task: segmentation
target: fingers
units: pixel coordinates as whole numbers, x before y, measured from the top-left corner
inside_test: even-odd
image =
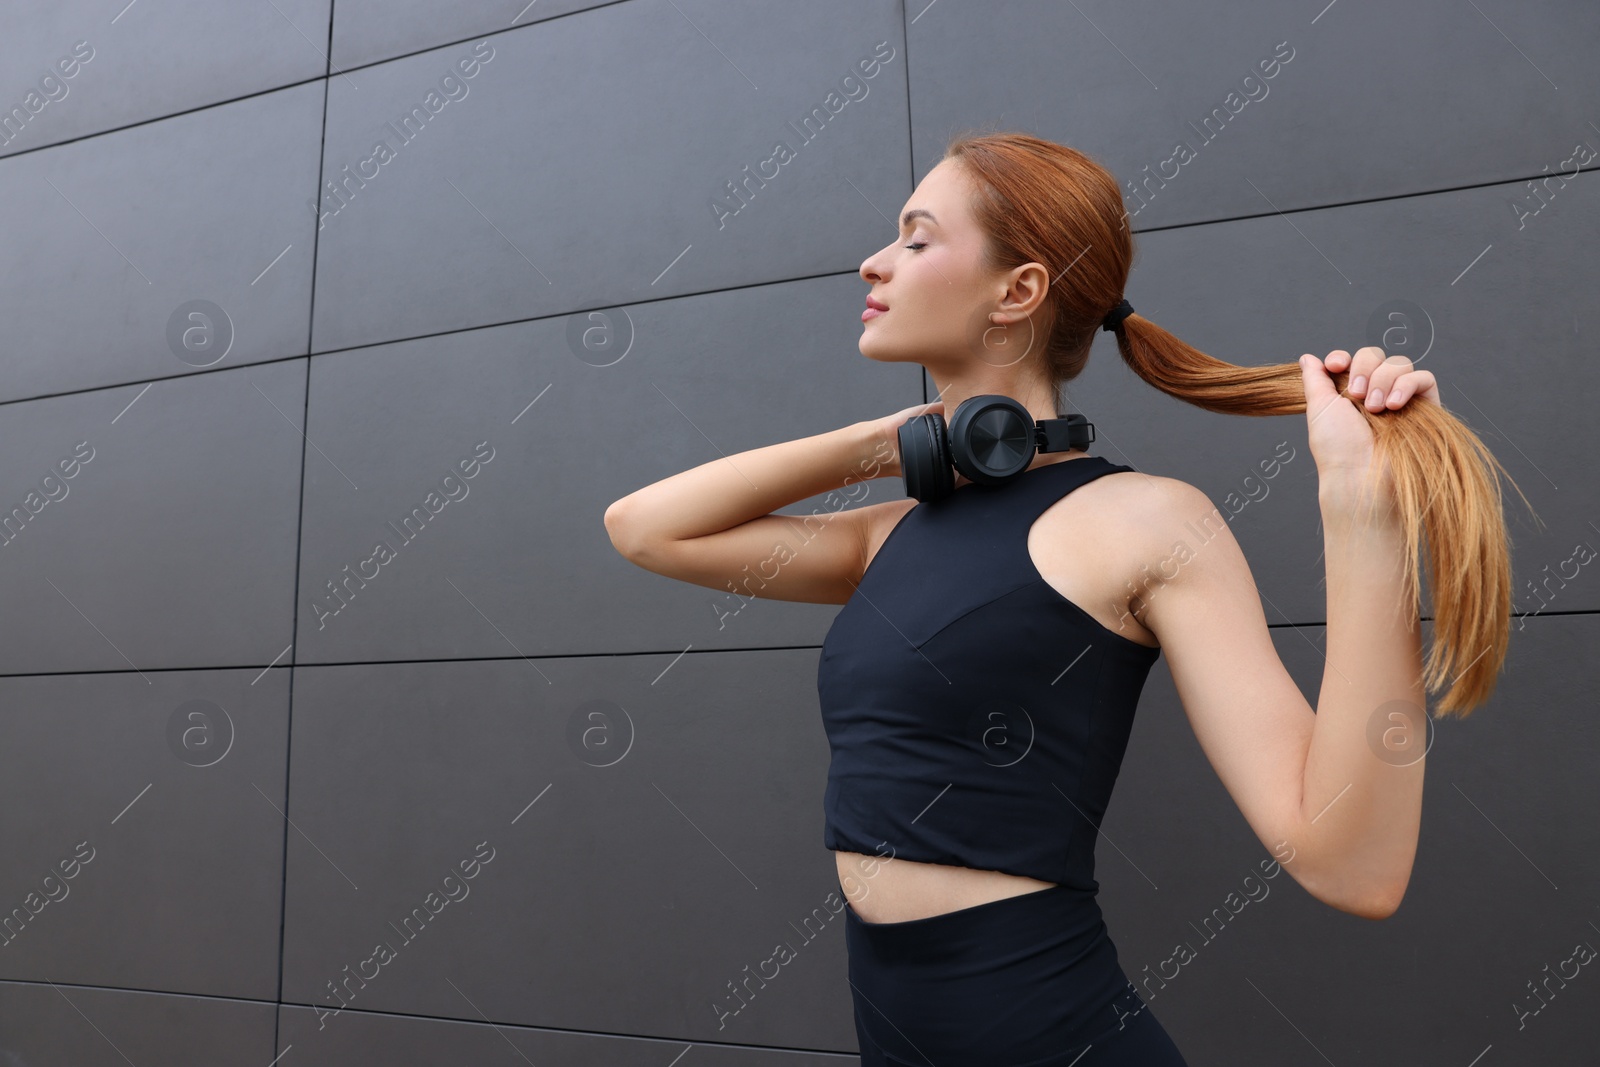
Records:
[[[1425,382],[1408,386],[1404,392],[1395,394],[1397,384],[1403,376],[1414,373],[1423,374],[1428,372],[1412,372],[1412,361],[1404,356],[1386,356],[1382,349],[1375,346],[1359,348],[1353,355],[1340,350],[1329,354],[1328,361],[1329,368],[1336,371],[1348,367],[1350,373],[1346,391],[1350,397],[1363,399],[1368,411],[1397,408],[1413,395],[1432,384],[1431,373]],[[1389,403],[1392,394],[1400,396],[1397,402]]]
[[[1372,383],[1371,379],[1374,371],[1383,365],[1385,358],[1384,351],[1374,346],[1367,346],[1357,350],[1353,356],[1344,353],[1349,372],[1347,392],[1351,397],[1361,398],[1366,396]]]
[[[1437,384],[1433,374],[1428,371],[1411,371],[1400,375],[1386,391],[1382,406],[1390,410],[1398,409],[1414,397],[1421,396],[1437,399]]]
[[[1402,376],[1412,372],[1412,361],[1406,357],[1397,355],[1382,359],[1371,370],[1365,393],[1365,405],[1369,411],[1383,410],[1397,382]],[[1381,357],[1381,350],[1373,349],[1375,358]],[[1389,404],[1388,407],[1398,407],[1400,404]]]
[[[1327,365],[1312,354],[1308,353],[1300,357],[1302,379],[1306,392],[1308,413],[1315,411],[1319,413],[1329,401],[1336,400],[1338,396],[1328,372],[1333,368]]]

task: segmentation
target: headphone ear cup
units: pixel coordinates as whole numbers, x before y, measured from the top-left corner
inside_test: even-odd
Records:
[[[913,417],[899,427],[898,432],[903,482],[908,496],[923,502],[941,499],[954,491],[954,475],[944,417],[937,412]]]
[[[969,398],[958,407],[949,431],[949,447],[955,469],[974,483],[997,485],[1007,482],[1027,468],[1036,453],[1036,424],[1027,408],[1013,398],[1002,394],[986,394]]]

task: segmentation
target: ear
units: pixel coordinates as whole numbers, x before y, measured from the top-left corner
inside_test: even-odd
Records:
[[[1046,268],[1036,262],[1029,262],[1011,270],[1006,277],[1006,288],[1001,300],[1001,310],[1019,318],[1029,316],[1041,305],[1048,294],[1049,275]]]

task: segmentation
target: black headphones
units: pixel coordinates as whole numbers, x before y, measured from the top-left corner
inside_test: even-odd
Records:
[[[902,473],[907,495],[921,501],[941,500],[955,489],[953,468],[973,483],[993,485],[1004,484],[1028,468],[1036,452],[1044,453],[1083,449],[1095,440],[1093,425],[1080,413],[1044,420],[1034,420],[1026,407],[1011,397],[996,393],[970,397],[957,407],[947,434],[944,416],[935,412],[912,417],[897,429]]]

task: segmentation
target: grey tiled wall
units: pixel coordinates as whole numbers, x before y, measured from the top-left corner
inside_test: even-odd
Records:
[[[855,1062],[842,932],[822,904],[836,877],[820,837],[827,754],[814,694],[817,648],[836,607],[755,600],[730,617],[721,596],[632,567],[605,540],[603,508],[639,486],[719,456],[885,414],[925,399],[921,371],[859,358],[860,263],[957,128],[1020,128],[1091,151],[1124,181],[1141,252],[1127,294],[1142,313],[1217,356],[1249,364],[1377,342],[1418,359],[1530,497],[1542,526],[1510,495],[1518,610],[1509,665],[1492,705],[1437,729],[1417,868],[1402,912],[1378,925],[1332,911],[1289,885],[1208,940],[1196,932],[1262,852],[1197,745],[1162,661],[1147,688],[1098,859],[1103,906],[1125,970],[1165,972],[1180,941],[1196,953],[1150,1002],[1192,1063],[1573,1062],[1592,1045],[1581,978],[1536,1005],[1529,991],[1583,943],[1597,944],[1596,712],[1600,519],[1592,470],[1600,187],[1589,170],[1600,143],[1600,8],[1576,1],[1310,5],[656,0],[472,3],[281,0],[268,3],[25,1],[0,16],[0,594],[0,917],[0,1059],[15,1064],[820,1064]],[[1108,457],[1250,502],[1233,517],[1284,662],[1309,698],[1320,684],[1324,601],[1314,478],[1302,418],[1231,419],[1172,401],[1130,376],[1105,338],[1071,394]],[[808,141],[793,128],[872,55],[881,66]],[[786,939],[798,954],[737,1013],[729,991]],[[1282,440],[1301,450],[1269,487],[1251,477]],[[749,177],[780,139],[795,151],[775,179]],[[595,326],[610,331],[600,350],[573,340]]]

